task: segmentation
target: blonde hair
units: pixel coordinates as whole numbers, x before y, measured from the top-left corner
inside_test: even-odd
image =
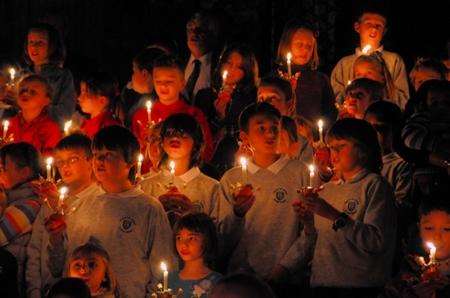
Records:
[[[291,45],[293,37],[295,33],[302,30],[307,31],[312,33],[314,43],[312,57],[308,63],[309,67],[313,70],[317,69],[319,65],[318,44],[317,39],[318,35],[316,31],[309,27],[308,26],[299,24],[297,21],[287,23],[281,36],[278,48],[277,57],[277,61],[284,61],[287,53],[291,51]]]

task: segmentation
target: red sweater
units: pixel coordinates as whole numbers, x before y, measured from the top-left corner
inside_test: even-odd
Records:
[[[43,110],[40,115],[30,122],[26,122],[21,113],[20,113],[9,120],[10,124],[7,134],[7,138],[12,135],[14,142],[26,142],[31,144],[44,155],[50,154],[52,149],[53,149],[62,137],[62,133],[58,124],[48,116],[47,110]]]
[[[179,99],[178,101],[170,105],[165,105],[158,101],[153,105],[151,113],[151,120],[158,123],[164,120],[171,115],[178,113],[185,113],[194,117],[201,126],[205,143],[205,148],[202,156],[205,161],[209,161],[212,157],[213,153],[213,142],[212,135],[206,118],[201,110],[193,106],[188,105],[187,103]],[[146,108],[139,108],[134,114],[132,118],[131,129],[134,134],[138,138],[141,145],[145,143],[147,137],[145,128],[148,123],[148,117]]]
[[[80,128],[82,132],[92,139],[99,130],[105,127],[115,125],[120,125],[122,124],[120,120],[116,119],[110,111],[105,111],[93,118],[84,120]]]

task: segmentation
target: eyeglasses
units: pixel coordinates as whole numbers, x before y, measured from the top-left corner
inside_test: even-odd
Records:
[[[81,158],[77,156],[73,156],[65,160],[59,160],[59,159],[55,161],[55,163],[56,167],[61,168],[66,165],[72,165],[80,161],[81,159]],[[87,159],[86,157],[85,159]]]

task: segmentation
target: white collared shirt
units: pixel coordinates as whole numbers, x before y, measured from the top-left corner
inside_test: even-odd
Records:
[[[197,59],[192,55],[191,55],[189,60],[186,66],[185,73],[185,80],[187,81],[194,69],[194,60],[198,60],[201,62],[200,73],[193,90],[193,96],[200,90],[205,88],[209,88],[211,85],[211,59],[212,53],[208,53]]]

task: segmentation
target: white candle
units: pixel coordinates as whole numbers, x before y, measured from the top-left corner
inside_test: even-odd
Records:
[[[365,56],[366,55],[371,51],[372,47],[370,44],[368,44],[362,48],[362,52]]]
[[[3,138],[4,142],[6,140],[7,132],[9,128],[9,124],[10,124],[8,120],[4,120],[2,123],[3,127]]]
[[[141,171],[142,165],[144,158],[143,154],[140,153],[138,156],[137,160],[137,164],[136,177],[141,177]]]
[[[321,141],[323,144],[323,131],[324,121],[321,119],[319,119],[317,123],[319,132],[320,143]]]
[[[240,157],[240,162],[242,170],[242,180],[244,185],[246,185],[248,182],[248,162],[247,158],[243,157]]]
[[[16,71],[12,66],[9,70],[10,78],[11,83],[13,83],[15,78]]]
[[[161,269],[163,272],[163,292],[166,292],[168,289],[168,270],[167,266],[165,262],[161,262]]]
[[[313,181],[315,174],[315,166],[312,164],[311,164],[308,166],[309,170],[309,187],[312,187],[313,185]]]
[[[64,186],[59,189],[59,207],[61,211],[62,214],[64,214],[63,209],[63,203],[66,197],[66,195],[68,192],[68,188]]]
[[[175,170],[175,163],[172,159],[169,163],[169,169],[171,176],[171,184],[175,183],[174,182]]]
[[[64,124],[64,133],[66,136],[69,135],[71,126],[72,126],[72,120],[68,120],[70,121],[66,121]]]
[[[225,83],[228,76],[228,71],[226,70],[224,70],[222,76],[222,88],[224,88]]]
[[[427,246],[430,250],[429,257],[429,261],[428,265],[430,265],[434,263],[436,253],[436,249],[435,245],[431,242],[427,242],[426,244]]]
[[[292,55],[291,52],[288,52],[286,56],[287,66],[288,74],[288,76],[290,79],[292,75],[291,64]]]
[[[53,181],[52,172],[53,157],[48,157],[46,160],[46,166],[47,180],[49,181]]]
[[[150,125],[151,121],[151,116],[152,104],[151,100],[147,100],[145,104],[146,106],[147,114],[148,122]]]

